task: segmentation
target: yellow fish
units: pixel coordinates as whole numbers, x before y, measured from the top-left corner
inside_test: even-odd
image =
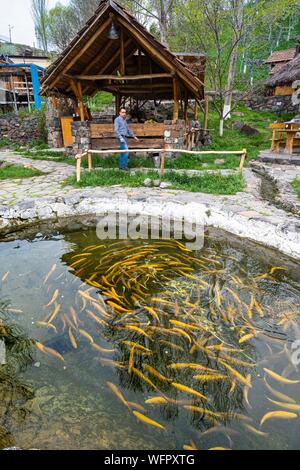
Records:
[[[70,326],[68,331],[71,344],[72,345],[74,349],[77,349],[78,348],[77,343],[73,334],[72,331],[71,327]]]
[[[214,417],[218,417],[218,418],[223,416],[223,414],[219,412],[214,412],[210,410],[197,406],[189,405],[184,405],[184,408],[191,411],[197,412],[202,414],[206,414]]]
[[[224,375],[220,374],[213,374],[211,375],[205,374],[201,375],[197,375],[193,376],[193,379],[203,381],[210,381],[227,380],[228,378],[228,377]]]
[[[146,371],[160,380],[166,382],[170,382],[170,379],[169,379],[160,373],[155,369],[149,365],[144,363],[142,363],[142,366]]]
[[[221,360],[219,362],[230,371],[232,375],[234,375],[237,379],[239,381],[244,385],[246,385],[251,388],[252,387],[251,382],[250,380],[251,376],[249,376],[246,378],[236,370],[230,366],[225,362]]]
[[[59,312],[61,308],[61,306],[59,303],[55,308],[53,313],[50,318],[47,322],[49,324],[51,324],[56,317]]]
[[[167,404],[168,402],[169,401],[165,398],[161,396],[157,397],[154,397],[150,398],[145,401],[146,404],[158,404],[162,405],[163,404]]]
[[[50,301],[47,305],[44,306],[47,307],[48,307],[52,305],[58,297],[59,295],[59,291],[60,290],[56,289],[51,300]]]
[[[56,264],[54,264],[49,272],[44,279],[43,284],[47,284],[46,283],[50,277],[54,272],[56,268]]]
[[[47,354],[51,355],[56,358],[59,359],[64,362],[65,361],[62,355],[55,350],[51,348],[45,346],[41,343],[37,342],[35,342],[36,347],[41,351]]]
[[[35,323],[39,326],[52,329],[57,333],[57,330],[55,326],[51,324],[45,322],[39,321],[38,321]]]
[[[134,331],[146,337],[151,340],[151,337],[142,329],[134,325],[127,325],[123,328],[133,331]]]
[[[242,423],[242,424],[246,429],[259,436],[263,437],[268,436],[268,433],[263,432],[257,429],[253,426],[247,423]]]
[[[141,413],[137,411],[133,411],[133,413],[137,418],[138,419],[143,422],[147,424],[152,425],[152,426],[160,428],[164,430],[166,429],[164,426],[157,422],[153,420],[152,420],[146,416]]]
[[[5,273],[2,278],[2,282],[5,282],[9,275],[9,271]]]
[[[191,388],[186,386],[179,383],[171,382],[171,385],[177,389],[183,392],[195,395],[196,396],[205,400],[207,400],[207,396],[206,398],[204,395],[197,391]]]
[[[132,372],[134,372],[138,377],[144,381],[150,386],[156,390],[157,390],[157,388],[154,383],[139,370],[134,367],[131,368]]]
[[[260,424],[261,427],[267,420],[275,418],[278,419],[293,419],[298,417],[299,416],[295,413],[284,411],[273,411],[266,413],[262,418]]]
[[[275,397],[280,399],[281,400],[286,403],[296,403],[296,401],[292,398],[276,390],[270,386],[266,380],[266,378],[264,378],[265,383],[267,388]]]
[[[147,348],[143,346],[138,343],[136,343],[132,341],[128,341],[124,340],[123,342],[122,340],[122,343],[128,345],[126,346],[132,347],[134,346],[135,348],[145,352],[150,352],[148,353],[152,352]]]
[[[183,369],[187,368],[206,371],[211,372],[218,372],[215,370],[202,365],[195,363],[172,363],[174,364],[170,364],[166,367],[173,369]]]
[[[120,391],[116,386],[116,385],[110,382],[106,382],[108,386],[117,397],[125,406],[129,408],[129,407],[128,403]]]
[[[282,383],[287,384],[295,384],[300,383],[300,380],[291,380],[284,377],[278,374],[273,371],[266,368],[264,368],[264,371],[270,376],[276,380]]]
[[[128,309],[127,309],[119,305],[112,301],[107,301],[107,304],[117,310],[124,313],[129,313],[127,312],[131,313],[133,311]]]
[[[239,339],[239,343],[241,344],[247,341],[248,341],[256,336],[256,334],[254,333],[250,333],[248,334],[247,334],[243,336]]]
[[[94,340],[91,335],[84,330],[83,329],[79,329],[79,333],[84,337],[92,344],[94,344]]]
[[[91,346],[96,350],[103,353],[107,354],[115,352],[115,349],[107,349],[102,347],[95,343],[92,343]]]
[[[195,443],[191,441],[191,442],[192,443],[183,445],[183,449],[186,450],[191,450],[189,451],[197,450],[198,450],[198,449]]]
[[[295,403],[290,403],[280,402],[273,400],[268,397],[267,398],[268,400],[276,405],[281,407],[284,408],[294,411],[300,411],[300,405]]]

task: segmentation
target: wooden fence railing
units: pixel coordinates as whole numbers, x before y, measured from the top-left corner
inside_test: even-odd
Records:
[[[168,148],[160,149],[151,149],[143,149],[113,150],[88,150],[82,153],[75,156],[76,160],[76,172],[77,182],[80,182],[81,176],[81,164],[83,158],[87,157],[88,161],[88,171],[91,172],[92,170],[92,154],[106,154],[137,153],[161,153],[161,161],[160,174],[163,178],[165,171],[165,157],[167,152],[176,153],[182,153],[194,155],[235,155],[240,156],[240,160],[239,171],[243,171],[244,166],[247,155],[247,150],[245,149],[238,151],[194,151],[182,149],[173,149]]]

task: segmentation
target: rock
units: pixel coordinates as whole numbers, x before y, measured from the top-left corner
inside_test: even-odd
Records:
[[[245,113],[241,112],[232,112],[232,115],[236,116],[241,117],[245,116]]]
[[[216,159],[214,162],[215,165],[223,165],[225,162],[225,160],[223,159]]]
[[[208,168],[209,166],[209,164],[207,163],[203,163],[202,166],[204,168]]]
[[[154,180],[153,183],[154,187],[160,187],[161,183],[162,182],[158,179]]]
[[[161,182],[160,184],[160,188],[162,189],[166,189],[171,187],[172,185],[171,183],[167,182]]]
[[[150,178],[146,178],[148,179],[145,179],[144,184],[145,187],[152,187],[152,180]]]
[[[232,124],[232,129],[237,130],[239,130],[243,128],[244,124],[240,121],[237,121]]]
[[[244,124],[240,130],[240,132],[246,135],[251,136],[259,136],[260,134],[260,132],[255,128],[254,127],[247,124]]]

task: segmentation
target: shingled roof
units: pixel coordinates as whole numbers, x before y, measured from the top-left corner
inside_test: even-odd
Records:
[[[291,85],[295,81],[300,79],[300,53],[294,59],[283,66],[280,71],[275,74],[267,80],[266,85],[267,87],[271,87],[287,85]]]
[[[192,98],[202,99],[204,95],[204,70],[201,77],[195,74],[180,60],[165,47],[151,34],[129,13],[114,0],[103,0],[94,14],[69,45],[52,65],[47,68],[45,77],[42,81],[41,95],[50,95],[57,92],[67,95],[72,95],[71,78],[82,81],[84,95],[91,96],[101,89],[115,93],[119,93],[123,96],[133,96],[137,98],[173,98],[173,77],[177,78],[181,90],[185,91]],[[99,76],[110,77],[120,75],[120,52],[121,44],[119,40],[110,40],[107,35],[113,21],[121,31],[123,36],[124,54],[126,62],[126,76],[138,76],[150,74],[155,78],[150,78],[117,82],[111,79],[100,79]]]
[[[273,52],[270,56],[266,61],[266,64],[270,64],[280,62],[284,62],[292,60],[295,56],[296,52],[296,48],[292,48],[290,49],[277,51]]]

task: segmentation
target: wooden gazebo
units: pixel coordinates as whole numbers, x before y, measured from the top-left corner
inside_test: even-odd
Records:
[[[205,56],[201,56],[201,67],[195,74],[189,66],[166,48],[151,34],[129,13],[114,0],[103,0],[94,14],[66,49],[48,69],[42,82],[41,94],[48,97],[63,96],[77,99],[80,121],[91,121],[91,115],[84,103],[84,96],[92,96],[100,91],[106,91],[111,93],[115,96],[116,108],[116,115],[125,99],[132,98],[136,102],[150,100],[173,100],[173,124],[175,125],[180,116],[188,125],[188,109],[193,103],[195,116],[198,116],[200,103],[204,96],[204,80]],[[94,139],[101,139],[105,133],[108,138],[108,129],[101,128],[101,124],[94,124],[98,126],[90,131]],[[163,138],[163,124],[158,124],[161,129],[154,132],[155,123],[151,123],[151,131],[154,136]],[[141,131],[144,138],[147,136],[146,124]]]

